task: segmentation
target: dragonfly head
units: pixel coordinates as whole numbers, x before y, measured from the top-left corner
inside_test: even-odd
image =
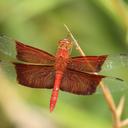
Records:
[[[71,49],[73,44],[72,44],[71,40],[70,40],[66,38],[64,39],[59,41],[59,48],[61,49],[70,50]]]

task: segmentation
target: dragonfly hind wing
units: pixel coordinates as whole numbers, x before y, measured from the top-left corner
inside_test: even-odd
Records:
[[[55,73],[54,68],[53,66],[49,66],[45,65],[44,66],[40,65],[32,65],[26,64],[14,63],[16,71],[17,76],[17,80],[19,83],[20,84],[28,87],[35,88],[53,88],[54,80]]]
[[[97,87],[99,83],[105,76],[92,74],[85,73],[74,70],[68,69],[66,69],[66,70],[63,77],[62,82],[60,86],[60,88],[63,92],[64,91],[72,93],[79,95],[89,95],[93,94],[96,90]]]
[[[107,85],[107,87],[110,91],[112,93],[123,92],[128,90],[128,85],[126,81],[118,78],[110,77],[105,77],[107,78],[103,79],[103,82],[106,87]],[[101,88],[99,85],[96,92],[96,94],[102,94],[103,93]]]

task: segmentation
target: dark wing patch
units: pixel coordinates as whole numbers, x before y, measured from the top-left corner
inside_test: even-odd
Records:
[[[53,88],[55,73],[54,68],[53,66],[49,66],[31,65],[24,64],[14,63],[17,75],[17,79],[20,84],[28,87],[35,88]]]
[[[83,72],[99,72],[101,69],[102,64],[103,64],[107,57],[107,55],[102,55],[104,56],[85,56],[73,57],[70,59],[69,60],[68,66],[67,67],[71,69]]]
[[[44,64],[53,64],[55,61],[55,57],[52,55],[42,50],[26,45],[23,44],[17,41],[16,42],[17,57],[17,59],[25,62],[33,63]]]
[[[79,95],[90,95],[94,93],[95,92],[98,85],[102,78],[106,77],[105,76],[99,75],[90,74],[77,71],[69,69],[67,69],[64,74],[64,75],[61,86],[60,87],[61,90],[64,91],[72,93]]]

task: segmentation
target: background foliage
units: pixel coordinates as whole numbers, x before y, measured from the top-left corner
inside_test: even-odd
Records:
[[[30,45],[47,51],[53,54],[55,54],[57,48],[57,44],[58,40],[62,39],[67,36],[67,32],[63,25],[63,24],[67,24],[79,42],[80,45],[86,54],[91,55],[114,54],[123,53],[127,53],[128,49],[127,32],[127,19],[125,16],[127,13],[127,0],[123,1],[113,0],[63,0],[21,0],[23,1],[15,0],[0,0],[0,33],[8,36]],[[3,128],[58,128],[80,128],[78,127],[87,128],[106,128],[111,127],[111,115],[106,103],[104,99],[102,94],[89,96],[76,96],[68,93],[60,92],[58,102],[55,111],[51,114],[49,111],[49,101],[51,93],[51,90],[40,90],[32,89],[20,86],[11,78],[14,77],[13,73],[6,74],[0,69],[1,92],[0,90],[0,127]],[[102,74],[110,75],[124,79],[128,86],[128,68],[119,67],[110,71],[102,72]],[[112,93],[117,102],[121,95],[126,95],[126,106],[128,106],[128,95],[127,90],[122,92]],[[80,55],[74,48],[72,55]],[[124,117],[128,115],[128,110],[126,109],[124,113]]]

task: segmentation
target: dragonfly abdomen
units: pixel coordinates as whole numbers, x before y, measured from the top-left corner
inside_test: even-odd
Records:
[[[56,73],[55,79],[54,86],[51,97],[50,102],[50,112],[52,112],[56,104],[58,97],[58,95],[59,91],[62,78],[63,74],[64,73],[59,72],[61,73]]]

